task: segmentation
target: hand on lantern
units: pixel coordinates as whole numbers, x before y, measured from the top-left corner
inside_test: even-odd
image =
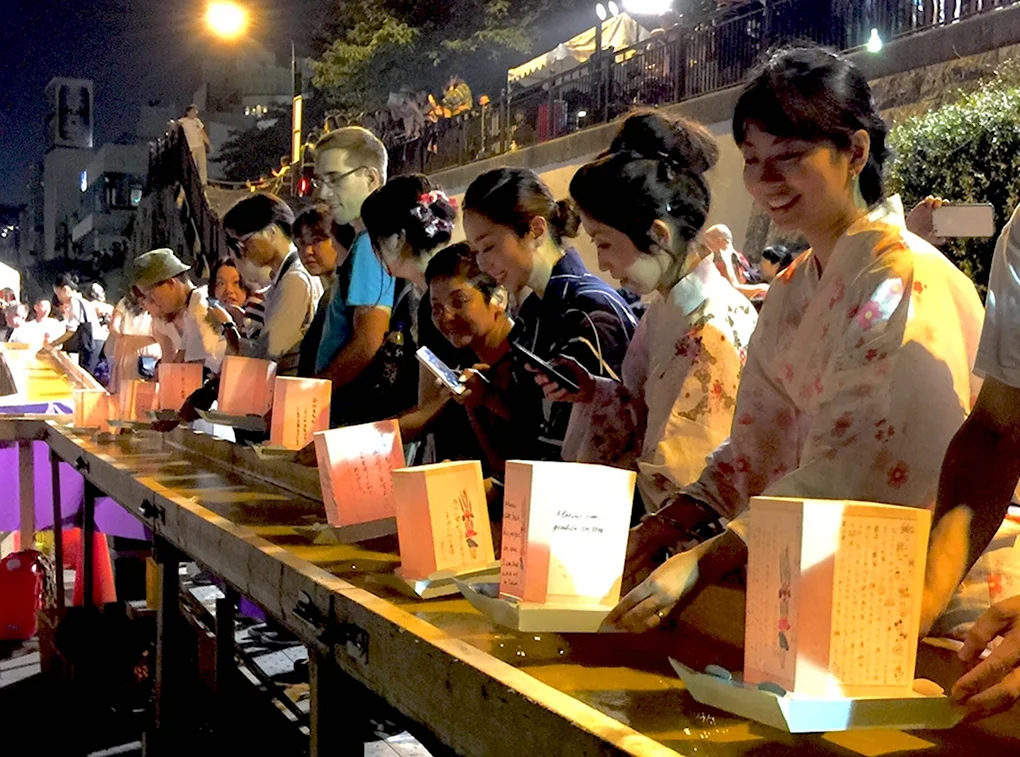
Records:
[[[1008,710],[1020,699],[1020,596],[1016,596],[993,605],[975,623],[968,633],[963,647],[959,653],[960,659],[969,664],[978,663],[953,685],[952,697],[967,708],[972,718],[980,718]],[[1002,642],[994,648],[986,659],[977,662],[989,643],[998,636],[1003,636]]]

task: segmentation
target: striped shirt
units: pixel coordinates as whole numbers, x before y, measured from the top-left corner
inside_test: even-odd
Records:
[[[587,271],[578,253],[569,248],[554,267],[543,298],[533,293],[521,305],[509,340],[520,344],[547,361],[560,356],[574,358],[594,376],[618,380],[622,363],[638,321],[622,296],[599,277]],[[571,412],[571,404],[546,402],[531,373],[525,369],[523,362],[517,361],[514,370],[514,405],[522,417],[518,456],[524,459],[560,459],[562,445]]]

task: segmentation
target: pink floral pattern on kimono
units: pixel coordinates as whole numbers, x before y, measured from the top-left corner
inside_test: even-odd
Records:
[[[823,271],[809,250],[779,277],[770,291],[750,345],[730,438],[713,453],[705,470],[687,492],[730,519],[742,514],[752,496],[762,495],[860,500],[932,508],[945,449],[975,400],[981,382],[971,374],[984,314],[973,283],[937,250],[905,230],[901,206],[895,197],[852,225],[838,243]],[[731,526],[741,534],[742,519]]]
[[[698,477],[708,456],[728,435],[736,403],[736,395],[747,346],[758,317],[752,306],[718,272],[710,259],[706,259],[672,289],[668,297],[652,304],[639,325],[622,365],[622,383],[599,378],[593,402],[574,406],[564,444],[563,459],[612,465],[638,470],[638,486],[647,510],[653,511]]]

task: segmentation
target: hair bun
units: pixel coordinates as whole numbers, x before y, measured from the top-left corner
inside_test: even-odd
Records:
[[[554,221],[555,229],[560,238],[573,238],[578,236],[581,222],[580,215],[576,205],[571,199],[563,199],[556,202],[556,213]]]
[[[704,127],[681,118],[671,119],[655,112],[642,112],[628,117],[610,146],[609,152],[634,152],[647,159],[663,161],[675,170],[691,172],[700,175],[710,170],[718,161],[719,151],[715,138]]]

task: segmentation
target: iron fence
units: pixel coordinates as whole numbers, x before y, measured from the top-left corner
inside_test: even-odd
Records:
[[[468,163],[560,137],[586,127],[603,124],[640,105],[656,106],[679,102],[739,84],[770,47],[794,41],[809,41],[846,51],[866,44],[874,28],[885,42],[961,21],[1002,8],[1020,5],[1018,0],[757,0],[692,30],[675,27],[625,50],[609,51],[545,82],[526,89],[507,92],[493,102],[456,117],[427,125],[419,136],[409,139],[394,135],[387,140],[393,173],[431,172]]]

